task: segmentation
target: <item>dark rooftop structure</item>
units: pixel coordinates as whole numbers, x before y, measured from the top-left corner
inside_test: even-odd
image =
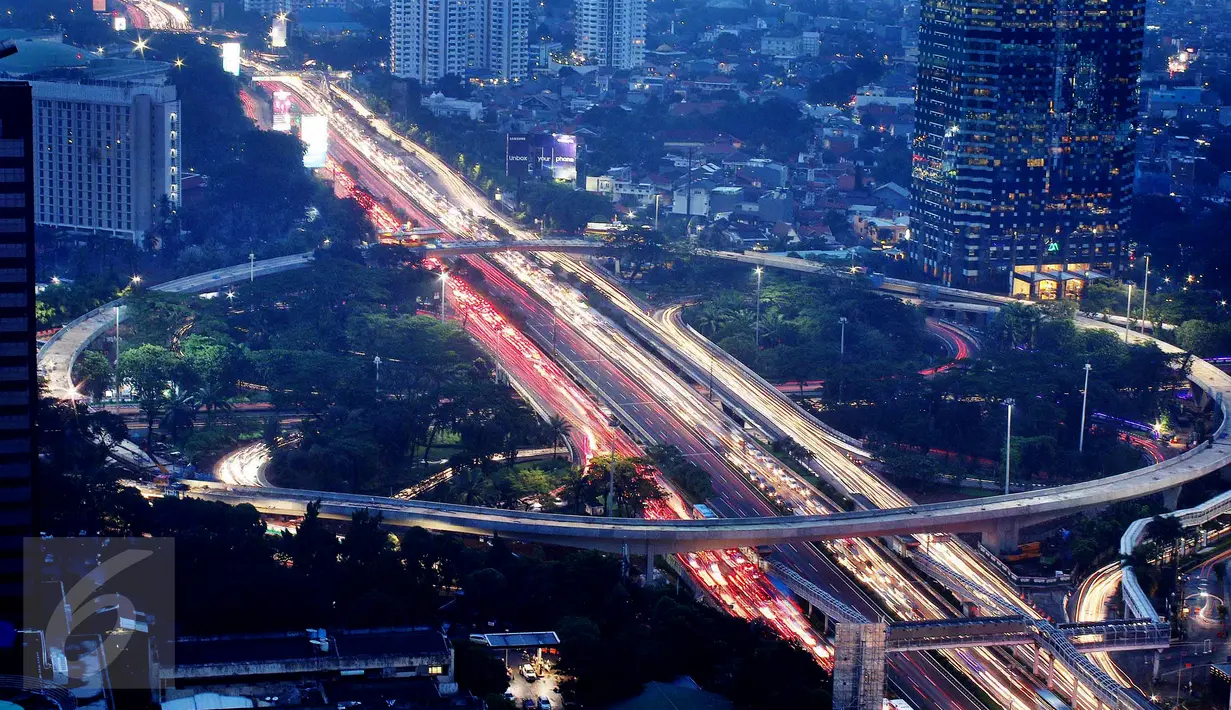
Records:
[[[549,648],[558,646],[560,642],[559,638],[553,630],[545,632],[499,633],[485,635],[488,645],[494,649],[515,649],[538,648]]]
[[[290,633],[252,634],[181,638],[175,641],[175,666],[161,669],[161,677],[166,683],[178,685],[242,681],[252,683],[264,679],[311,678],[324,679],[346,677],[365,678],[433,678],[442,695],[454,692],[452,646],[440,631],[420,628],[383,628],[330,631],[315,629]]]

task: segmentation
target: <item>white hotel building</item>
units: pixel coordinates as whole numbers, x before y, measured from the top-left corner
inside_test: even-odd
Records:
[[[587,64],[612,67],[616,69],[631,69],[644,64],[646,51],[647,0],[575,0],[574,11],[575,48],[584,58]]]
[[[165,196],[174,210],[180,205],[182,168],[180,103],[174,86],[146,78],[141,81],[116,80],[92,82],[33,81],[34,133],[35,220],[38,225],[131,239],[140,246],[155,217],[160,199]]]
[[[396,76],[416,79],[426,86],[447,75],[465,76],[472,73],[488,73],[495,78],[512,81],[525,78],[528,71],[529,49],[529,0],[391,0],[391,71]]]

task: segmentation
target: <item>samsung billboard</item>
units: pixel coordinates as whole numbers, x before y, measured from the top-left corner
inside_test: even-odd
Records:
[[[554,180],[576,182],[576,170],[577,144],[575,136],[563,134],[506,134],[506,174],[513,177],[522,177],[535,176],[546,173]]]

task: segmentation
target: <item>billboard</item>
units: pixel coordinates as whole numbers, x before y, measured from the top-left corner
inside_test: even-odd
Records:
[[[576,151],[577,145],[575,136],[563,134],[554,134],[550,137],[551,153],[551,162],[549,168],[552,179],[559,181],[575,182],[577,174],[576,165]]]
[[[112,21],[114,31],[119,32],[123,32],[127,30],[127,16],[120,14],[115,14]]]
[[[234,42],[230,42],[221,44],[221,51],[223,70],[235,76],[239,76],[240,70],[241,44]]]
[[[272,48],[285,48],[287,45],[287,21],[286,16],[280,14],[274,18],[270,36]]]
[[[530,142],[531,136],[524,134],[506,134],[506,175],[512,177],[526,177],[531,173]]]
[[[506,174],[512,177],[526,177],[547,174],[554,180],[576,182],[576,166],[577,142],[574,136],[563,134],[506,134]]]
[[[328,120],[326,115],[303,115],[300,121],[300,137],[307,147],[304,156],[304,166],[310,168],[320,168],[325,166],[327,161],[328,141]]]
[[[272,122],[271,129],[275,131],[286,132],[290,132],[292,128],[291,117],[291,109],[292,103],[290,97],[290,93],[284,90],[275,90],[273,93],[272,112]]]

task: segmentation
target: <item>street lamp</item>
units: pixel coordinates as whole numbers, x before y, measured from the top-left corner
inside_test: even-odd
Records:
[[[756,345],[759,349],[760,337],[760,324],[761,302],[761,293],[763,268],[759,266],[755,268],[757,279],[756,311],[755,332],[755,337]]]
[[[1083,386],[1083,399],[1081,421],[1081,429],[1079,437],[1079,453],[1084,452],[1084,437],[1086,418],[1087,407],[1088,387],[1090,372],[1092,368],[1089,362],[1084,365],[1085,377],[1085,382]]]
[[[1146,309],[1148,294],[1148,281],[1149,273],[1150,253],[1145,253],[1145,269],[1143,287],[1143,302],[1141,312],[1141,333],[1144,334],[1145,330],[1147,317],[1146,313]]]
[[[250,252],[249,256],[250,262],[250,283],[254,281],[254,266],[255,256],[254,252]]]
[[[381,357],[375,356],[373,361],[375,368],[375,380],[376,390],[379,394],[380,374]]]
[[[843,316],[838,319],[841,326],[840,349],[840,357],[844,357],[845,343],[845,326],[848,322],[847,318]]]
[[[445,307],[446,309],[446,286],[448,279],[448,273],[442,271],[440,280],[441,286],[441,309],[440,318],[443,323],[446,317]]]
[[[1129,341],[1129,322],[1131,318],[1131,301],[1134,284],[1130,281],[1128,284],[1128,301],[1126,307],[1126,320],[1124,330],[1124,341],[1127,345]]]
[[[134,286],[139,285],[142,281],[142,277],[139,275],[133,275],[131,278],[131,282]]]
[[[1010,479],[1011,447],[1011,429],[1012,413],[1015,402],[1014,398],[1008,398],[1004,401],[1007,406],[1006,443],[1005,466],[1005,495],[1009,495]]]

